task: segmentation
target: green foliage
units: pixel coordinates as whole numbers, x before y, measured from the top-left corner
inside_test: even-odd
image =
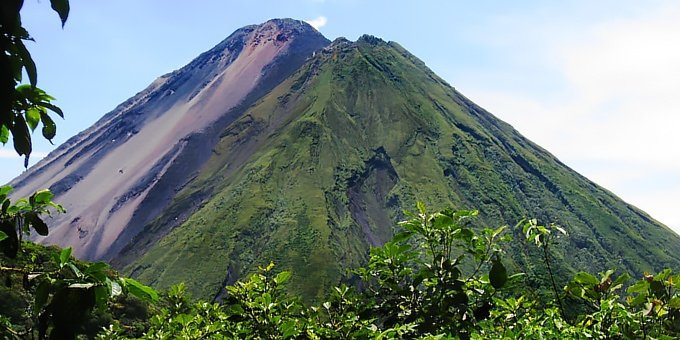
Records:
[[[37,86],[37,68],[24,42],[32,39],[26,29],[22,26],[20,12],[23,5],[23,0],[4,0],[0,6],[0,68],[0,126],[0,142],[5,145],[8,141],[11,134],[15,152],[26,157],[23,165],[27,166],[32,149],[31,133],[42,122],[42,136],[51,142],[56,133],[56,125],[48,113],[48,109],[63,118],[64,114],[61,109],[51,103],[54,99]],[[68,17],[70,8],[68,0],[50,0],[52,8],[59,16],[63,27]],[[21,84],[24,71],[29,77],[29,84]]]
[[[29,271],[28,282],[10,292],[25,291],[28,298],[6,296],[0,289],[0,301],[12,301],[30,314],[23,327],[17,325],[21,315],[0,313],[0,329],[16,338],[35,334],[40,337],[72,338],[88,325],[100,330],[97,339],[235,339],[348,339],[352,338],[477,339],[572,339],[595,338],[633,339],[641,338],[670,339],[680,337],[680,276],[667,270],[654,275],[647,273],[638,281],[628,285],[631,278],[627,274],[617,275],[611,270],[595,275],[578,271],[562,290],[574,309],[573,317],[564,318],[557,301],[539,301],[524,293],[520,273],[511,275],[501,260],[510,239],[507,228],[471,228],[476,212],[447,210],[431,213],[419,202],[416,213],[404,213],[410,218],[399,225],[404,229],[382,247],[372,249],[368,264],[355,270],[361,280],[357,289],[346,285],[335,286],[321,303],[310,306],[286,289],[294,274],[288,271],[276,271],[273,264],[260,268],[247,278],[226,288],[226,295],[220,304],[191,300],[183,284],[175,285],[159,297],[156,292],[132,279],[119,278],[103,263],[81,263],[71,258],[69,248],[44,252],[43,248],[27,242],[24,247],[36,264],[12,264],[11,275],[20,277]],[[528,244],[550,252],[552,233],[566,234],[557,226],[542,227],[530,220],[518,224]],[[125,292],[146,300],[150,306],[121,301]]]
[[[12,318],[12,326],[8,325],[5,331],[29,337],[68,339],[75,338],[76,334],[82,333],[84,324],[90,320],[93,312],[106,310],[122,295],[129,294],[153,303],[156,299],[152,298],[158,294],[150,288],[140,284],[133,280],[119,277],[104,262],[85,263],[74,260],[71,256],[71,248],[64,248],[59,251],[49,250],[45,251],[42,247],[29,243],[24,243],[25,249],[14,258],[2,257],[0,273],[8,282],[22,282],[19,286],[12,285],[5,298],[13,299],[16,310],[7,312],[15,313]],[[25,306],[25,312],[20,312],[20,306]]]
[[[389,328],[413,323],[415,331],[420,334],[452,334],[459,337],[468,337],[477,326],[478,322],[487,318],[493,305],[493,298],[508,280],[507,271],[501,261],[502,253],[500,242],[508,241],[509,237],[502,235],[506,227],[495,229],[486,228],[479,235],[467,225],[466,221],[477,215],[477,211],[458,211],[446,210],[432,214],[427,212],[423,204],[418,202],[418,213],[406,213],[412,218],[399,224],[407,231],[397,235],[393,241],[380,248],[373,249],[367,266],[358,270],[359,275],[368,285],[369,296],[376,302],[371,311],[378,319],[378,325]],[[466,275],[462,266],[466,262],[471,271]],[[407,243],[412,236],[417,247]]]
[[[6,297],[15,303],[26,307],[26,315],[14,312],[12,320],[20,324],[17,330],[7,319],[0,323],[0,327],[5,327],[6,332],[15,336],[36,336],[41,339],[48,337],[55,339],[74,339],[94,309],[105,309],[111,300],[122,294],[130,294],[149,301],[158,301],[158,296],[154,290],[132,279],[120,277],[110,269],[108,264],[101,262],[88,264],[76,262],[71,256],[71,248],[65,248],[57,252],[52,252],[46,257],[44,253],[36,252],[36,246],[30,243],[23,243],[22,238],[33,230],[40,235],[46,236],[50,230],[40,215],[49,215],[52,211],[65,212],[64,208],[52,201],[53,195],[48,189],[37,191],[28,198],[20,198],[13,204],[8,196],[12,189],[10,186],[1,186],[0,191],[0,224],[2,231],[0,238],[0,249],[5,255],[1,258],[0,275],[4,275],[10,287],[13,280],[18,279],[24,292],[17,294],[10,291]],[[21,249],[22,244],[30,246],[25,252]]]
[[[6,256],[12,258],[16,257],[17,253],[20,249],[22,238],[33,230],[40,235],[44,236],[48,234],[48,228],[46,224],[40,216],[41,214],[51,215],[51,209],[57,212],[65,212],[64,208],[60,205],[52,202],[53,194],[47,189],[37,191],[28,198],[20,198],[13,204],[8,196],[13,189],[10,185],[0,186],[0,233],[0,248]]]

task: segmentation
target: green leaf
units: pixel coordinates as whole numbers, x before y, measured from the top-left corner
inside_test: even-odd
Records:
[[[92,264],[84,270],[84,274],[93,278],[100,282],[104,282],[107,280],[106,269],[109,268],[109,265],[105,263],[100,261]]]
[[[625,273],[623,274],[618,276],[613,282],[610,289],[615,290],[623,286],[623,284],[631,278],[627,273]]]
[[[274,277],[274,282],[278,285],[280,285],[286,282],[291,277],[292,273],[289,271],[283,271],[276,275],[275,279]]]
[[[81,271],[72,263],[70,262],[68,262],[64,265],[67,267],[73,272],[76,277],[81,278],[83,277],[83,275]]]
[[[32,58],[29,52],[21,40],[16,40],[15,45],[17,49],[17,53],[18,53],[22,61],[23,66],[24,66],[29,77],[29,81],[31,85],[31,87],[35,87],[37,84],[37,71],[35,63]]]
[[[595,276],[586,272],[578,272],[574,277],[574,281],[581,284],[588,285],[596,285],[600,283],[600,279],[599,281]]]
[[[646,280],[642,280],[629,287],[628,286],[627,292],[630,293],[642,293],[646,292],[649,288],[649,284]]]
[[[66,248],[63,248],[59,256],[60,266],[62,267],[66,264],[70,257],[72,250],[71,246]]]
[[[17,115],[14,120],[14,124],[10,130],[12,134],[13,140],[13,145],[16,152],[20,155],[25,155],[24,167],[28,167],[28,162],[29,156],[32,150],[32,146],[28,127],[25,121],[21,115]]]
[[[437,214],[434,220],[433,227],[437,229],[443,229],[449,226],[453,225],[453,219],[449,216],[442,214]]]
[[[406,232],[401,232],[395,235],[394,236],[391,241],[397,243],[402,242],[410,238],[414,235],[414,233],[410,231],[404,231]]]
[[[503,264],[502,264],[500,260],[495,260],[489,273],[489,279],[491,284],[495,289],[499,289],[503,287],[507,280],[507,271]]]
[[[281,324],[281,329],[282,337],[285,338],[289,338],[297,335],[300,333],[297,328],[297,324],[296,320],[287,320]]]
[[[676,297],[671,298],[667,304],[669,308],[678,309],[680,309],[680,296],[676,296]]]
[[[0,241],[1,241],[8,238],[8,235],[2,231],[0,231]]]
[[[110,296],[108,288],[105,286],[96,286],[94,290],[95,294],[95,297],[96,305],[100,307],[104,307]]]
[[[70,8],[69,1],[67,0],[50,0],[52,9],[56,12],[57,12],[61,20],[62,26],[63,27],[64,26],[69,14]]]
[[[494,239],[504,231],[507,229],[507,226],[501,226],[493,231],[492,238],[494,238]]]
[[[245,312],[242,306],[238,304],[234,304],[232,305],[231,305],[226,308],[226,312],[231,315],[237,315],[239,316],[244,314]]]
[[[30,223],[33,228],[39,235],[43,236],[47,236],[49,232],[47,224],[43,221],[40,217],[33,213],[29,214],[27,214],[26,217],[31,216],[30,221]]]
[[[154,289],[139,282],[133,279],[129,278],[123,278],[124,285],[129,293],[141,299],[148,301],[157,302],[158,300],[158,293]]]
[[[64,114],[62,110],[59,107],[48,102],[40,102],[38,104],[44,107],[53,111],[58,114],[61,118],[64,118]]]
[[[98,272],[102,272],[108,268],[110,267],[107,263],[99,261],[92,264],[86,268],[84,272],[86,275],[90,275]]]
[[[7,198],[5,198],[2,204],[1,211],[2,214],[6,214],[7,213],[9,208],[11,204],[10,200]]]
[[[272,298],[270,293],[266,292],[261,295],[263,303],[264,306],[267,307],[272,303]]]
[[[33,311],[34,315],[38,315],[47,301],[49,294],[51,286],[49,281],[42,281],[37,287],[35,293],[35,302],[33,307]]]
[[[25,112],[26,121],[31,131],[34,131],[40,121],[40,113],[39,109],[35,107],[31,107]]]
[[[8,127],[3,124],[4,125],[0,126],[0,144],[1,142],[4,146],[9,140],[9,131]]]
[[[424,203],[420,201],[417,201],[416,203],[416,207],[418,211],[422,214],[425,214],[426,212],[426,207]]]
[[[36,192],[32,195],[32,201],[34,205],[37,204],[47,204],[51,202],[51,200],[54,196],[54,194],[48,189],[44,189]]]
[[[10,193],[13,189],[14,188],[10,185],[3,185],[5,186],[0,186],[0,195],[6,195]]]

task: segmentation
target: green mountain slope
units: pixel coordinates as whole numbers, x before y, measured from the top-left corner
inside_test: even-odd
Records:
[[[359,265],[366,258],[369,246],[387,241],[404,208],[410,209],[417,198],[435,209],[450,207],[480,210],[481,220],[491,226],[515,223],[524,216],[536,217],[545,222],[557,222],[570,231],[568,241],[558,245],[562,270],[587,269],[595,271],[613,267],[634,273],[666,267],[680,269],[680,238],[669,229],[562,164],[556,158],[457,92],[398,44],[363,35],[356,43],[340,39],[311,58],[293,75],[252,106],[223,131],[209,161],[197,173],[195,179],[176,195],[168,207],[114,259],[114,263],[142,281],[163,288],[184,280],[197,297],[214,297],[224,285],[271,261],[296,273],[291,288],[312,299],[345,277],[346,269]],[[513,263],[531,272],[531,253],[520,244],[521,231],[515,231]],[[169,229],[170,221],[183,222]]]

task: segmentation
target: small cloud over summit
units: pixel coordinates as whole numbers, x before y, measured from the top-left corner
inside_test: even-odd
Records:
[[[324,16],[320,16],[318,17],[310,20],[306,20],[306,22],[316,29],[318,30],[322,27],[326,25],[327,21],[327,18]]]

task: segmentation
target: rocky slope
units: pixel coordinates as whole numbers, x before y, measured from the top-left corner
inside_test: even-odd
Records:
[[[181,69],[158,78],[149,87],[107,114],[90,128],[74,137],[11,183],[17,189],[15,196],[25,196],[35,188],[49,187],[69,213],[53,219],[51,233],[43,242],[74,246],[76,255],[88,259],[110,258],[162,210],[180,189],[193,179],[197,170],[211,157],[212,149],[223,129],[239,117],[242,111],[296,70],[311,54],[330,42],[304,22],[289,20],[272,20],[258,26],[249,26],[238,30],[222,42]]]

